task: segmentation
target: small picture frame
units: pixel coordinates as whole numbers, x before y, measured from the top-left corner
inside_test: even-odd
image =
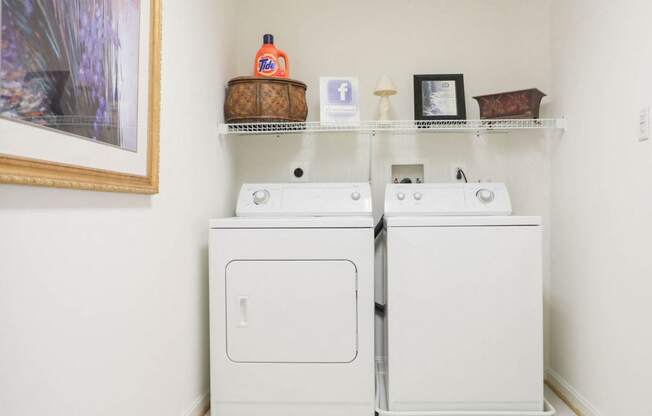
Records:
[[[414,75],[414,98],[415,120],[466,120],[466,110],[463,74],[448,74],[446,75]]]

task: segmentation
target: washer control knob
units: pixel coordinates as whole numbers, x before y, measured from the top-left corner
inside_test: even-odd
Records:
[[[413,198],[418,201],[420,201],[421,200],[423,196],[422,193],[418,192],[416,192],[413,194]]]
[[[360,200],[361,196],[360,192],[359,192],[356,191],[351,194],[351,199],[355,201],[356,201]]]
[[[476,195],[479,200],[484,204],[488,204],[494,201],[495,197],[495,193],[491,190],[487,189],[481,189],[477,191]]]
[[[253,201],[255,205],[261,205],[265,204],[269,201],[270,197],[270,194],[268,190],[259,190],[253,193]]]
[[[405,198],[405,194],[402,192],[398,192],[396,195],[398,200],[403,201]]]

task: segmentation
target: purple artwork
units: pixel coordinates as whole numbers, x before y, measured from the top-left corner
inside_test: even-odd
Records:
[[[131,151],[137,151],[139,47],[140,35],[140,0],[0,0],[0,117],[53,129]]]

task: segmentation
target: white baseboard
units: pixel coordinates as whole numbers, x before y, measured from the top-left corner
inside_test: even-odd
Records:
[[[183,412],[181,416],[204,416],[209,409],[210,405],[210,392],[206,392],[195,400],[187,409],[187,410]]]
[[[547,379],[548,383],[562,395],[564,399],[568,400],[572,406],[580,413],[580,416],[602,416],[602,413],[597,410],[591,403],[559,374],[549,367],[546,371]]]

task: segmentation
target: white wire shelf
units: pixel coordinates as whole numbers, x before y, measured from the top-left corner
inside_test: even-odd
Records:
[[[352,133],[365,134],[388,133],[471,133],[479,134],[484,133],[501,133],[513,131],[536,130],[558,130],[563,131],[565,127],[565,119],[485,119],[483,120],[461,120],[431,121],[409,120],[346,122],[276,122],[219,124],[219,131],[220,135],[271,135],[294,134],[337,133]]]

